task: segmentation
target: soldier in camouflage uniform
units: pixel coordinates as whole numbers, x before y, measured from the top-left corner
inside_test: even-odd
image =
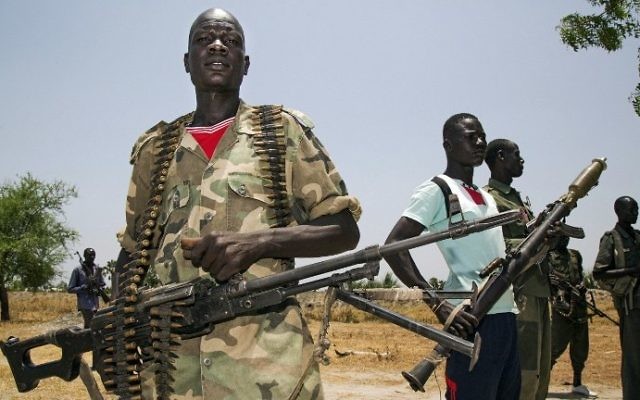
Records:
[[[640,399],[640,332],[640,278],[640,232],[631,226],[637,222],[638,214],[638,202],[629,196],[621,196],[614,202],[614,210],[618,218],[618,222],[612,230],[605,232],[601,239],[598,253],[593,270],[593,274],[600,286],[611,292],[620,322],[620,336],[622,355],[621,374],[622,378],[623,400],[631,400]]]
[[[582,384],[581,378],[589,350],[588,319],[586,297],[586,289],[583,283],[584,278],[581,254],[576,250],[567,248],[569,241],[569,237],[563,236],[557,240],[555,248],[548,253],[547,260],[549,265],[552,296],[552,367],[566,349],[570,345],[570,359],[573,372],[573,393],[589,396],[595,394]],[[570,285],[579,291],[580,296],[570,290],[565,284]]]
[[[120,237],[123,250],[120,259],[126,259],[151,229],[155,249],[152,266],[163,283],[185,281],[201,275],[222,283],[241,273],[249,280],[293,268],[293,257],[311,257],[335,254],[355,247],[360,237],[356,223],[361,211],[358,200],[348,195],[345,185],[324,148],[311,131],[312,123],[303,113],[278,106],[252,107],[239,99],[239,88],[249,68],[249,58],[244,51],[244,33],[237,19],[225,10],[211,9],[198,16],[191,27],[188,50],[183,62],[196,90],[197,110],[170,123],[161,122],[141,136],[134,147],[131,159],[133,170],[126,207],[127,227]],[[317,363],[312,358],[312,340],[297,303],[292,299],[282,305],[216,325],[214,331],[203,337],[181,341],[176,353],[175,370],[172,374],[174,399],[321,399],[323,395]],[[166,169],[161,190],[162,199],[156,225],[142,227],[144,210],[151,195],[150,178],[156,168]],[[234,118],[209,158],[190,132],[189,127],[212,127],[230,118]],[[147,369],[143,371],[143,398],[155,398],[153,372]],[[167,152],[174,155],[171,161],[158,162]]]
[[[520,396],[521,400],[533,399],[538,400],[545,399],[548,389],[551,365],[551,325],[549,301],[550,291],[547,274],[541,264],[535,264],[514,282],[514,292],[519,311],[517,319],[518,325],[518,343],[522,376]],[[511,186],[513,179],[522,175],[524,162],[516,143],[505,139],[496,139],[488,144],[485,160],[491,172],[488,185],[484,187],[494,198],[500,212],[517,209],[524,210],[529,218],[534,218],[528,200],[524,203],[518,191]],[[517,246],[527,235],[525,223],[519,221],[502,226],[507,251]]]

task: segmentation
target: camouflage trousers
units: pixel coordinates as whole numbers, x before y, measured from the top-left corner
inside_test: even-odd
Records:
[[[202,400],[206,399],[229,400],[261,399],[266,400],[323,400],[323,393],[318,364],[312,359],[313,343],[306,324],[302,318],[299,305],[290,305],[283,310],[244,316],[216,325],[213,332],[203,337],[181,341],[176,351],[172,387],[175,393],[170,398],[177,400]],[[143,371],[143,399],[156,399],[154,370],[151,366]]]
[[[520,400],[544,400],[547,394],[550,379],[551,361],[551,329],[550,306],[547,298],[520,294],[515,297],[520,312],[517,317],[518,335],[518,344],[521,368],[521,381]]]

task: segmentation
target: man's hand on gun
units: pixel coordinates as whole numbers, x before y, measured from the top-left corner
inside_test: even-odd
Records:
[[[226,232],[214,232],[200,238],[182,238],[181,243],[185,259],[190,260],[195,267],[199,267],[213,276],[217,282],[226,282],[233,276],[243,272],[251,265],[262,257],[255,239],[252,240],[250,236],[245,234]]]
[[[466,306],[459,309],[453,317],[450,316],[456,307],[448,301],[437,299],[433,304],[432,309],[441,324],[445,325],[449,318],[452,318],[446,330],[451,333],[462,338],[472,337],[479,323],[478,319],[466,311]]]

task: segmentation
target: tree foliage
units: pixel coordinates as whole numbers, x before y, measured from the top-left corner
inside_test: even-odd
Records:
[[[428,282],[434,290],[435,289],[439,290],[443,289],[444,285],[444,281],[439,279],[435,277],[431,277],[428,281]]]
[[[0,186],[0,301],[2,305],[2,320],[9,320],[6,288],[14,285],[34,289],[46,284],[59,273],[56,267],[70,255],[69,245],[77,239],[78,233],[65,225],[63,208],[72,198],[77,197],[76,188],[60,181],[45,183],[28,174],[19,178],[18,182],[9,182]]]
[[[350,289],[360,289],[383,288],[394,288],[398,287],[398,281],[391,272],[387,272],[382,280],[370,280],[364,279],[353,282],[349,284]]]
[[[563,42],[575,51],[592,47],[600,47],[610,52],[622,49],[623,41],[628,38],[640,38],[640,0],[587,0],[592,6],[604,8],[599,14],[584,15],[575,13],[563,17],[559,26],[560,36]],[[629,98],[637,115],[640,116],[640,82]],[[640,76],[640,47],[638,53],[638,72]]]

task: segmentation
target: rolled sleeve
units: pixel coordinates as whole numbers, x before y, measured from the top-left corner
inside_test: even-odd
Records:
[[[362,213],[360,202],[354,197],[348,195],[346,186],[329,155],[315,135],[309,130],[302,136],[293,162],[292,181],[293,195],[305,210],[311,221],[322,216],[336,214],[346,209],[350,211],[357,221]]]

